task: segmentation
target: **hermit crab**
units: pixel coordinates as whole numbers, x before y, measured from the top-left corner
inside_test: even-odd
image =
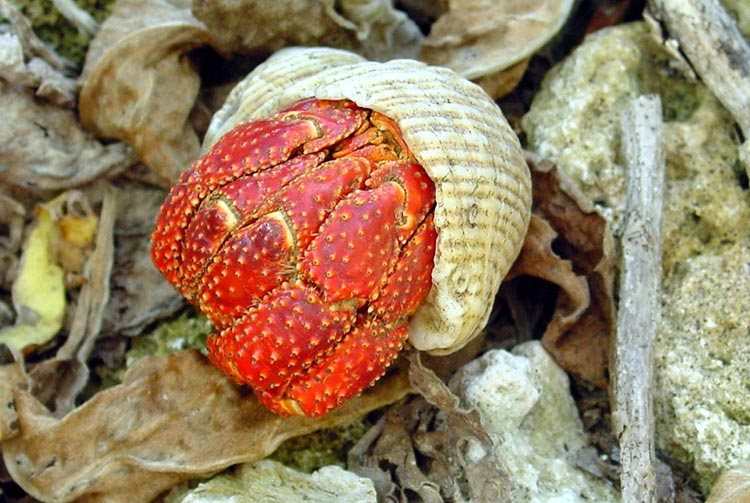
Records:
[[[319,48],[287,48],[273,55],[237,85],[214,117],[204,141],[204,155],[185,173],[164,202],[153,236],[152,259],[175,288],[209,317],[218,331],[207,340],[210,360],[238,383],[250,385],[262,403],[280,415],[323,416],[380,378],[407,340],[417,349],[439,353],[454,352],[479,333],[490,313],[495,292],[519,251],[528,225],[531,200],[530,178],[517,140],[496,104],[478,87],[447,70],[405,59],[376,64],[344,51]]]

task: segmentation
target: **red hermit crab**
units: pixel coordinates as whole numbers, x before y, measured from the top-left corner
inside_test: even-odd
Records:
[[[238,382],[252,385],[261,401],[275,412],[320,416],[379,378],[401,348],[408,335],[407,322],[430,288],[436,235],[432,219],[434,185],[404,143],[397,125],[381,114],[362,109],[350,101],[306,99],[264,120],[242,123],[223,137],[185,173],[163,206],[154,235],[153,260],[178,290],[201,310],[220,331],[208,340],[209,356],[216,365]]]
[[[153,236],[153,261],[177,290],[209,317],[219,331],[208,339],[209,359],[238,383],[250,385],[263,404],[276,413],[321,416],[379,379],[408,338],[420,350],[453,351],[479,332],[488,315],[495,290],[519,251],[529,218],[530,186],[518,144],[499,110],[481,90],[449,71],[410,61],[367,63],[351,53],[327,49],[288,49],[275,54],[237,86],[215,117],[205,139],[210,148],[182,177],[163,204]],[[447,136],[443,127],[455,127]]]

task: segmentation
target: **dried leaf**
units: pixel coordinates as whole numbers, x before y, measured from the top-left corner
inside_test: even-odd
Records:
[[[188,119],[200,86],[200,78],[186,54],[194,48],[209,44],[210,38],[203,25],[191,15],[188,1],[119,0],[91,44],[81,78],[83,85],[80,96],[79,109],[82,125],[100,137],[120,139],[133,146],[140,159],[155,172],[165,187],[175,183],[180,172],[192,163],[199,153],[199,140]]]
[[[0,223],[6,230],[4,235],[0,236],[0,284],[4,284],[8,277],[9,271],[16,267],[17,260],[16,254],[20,249],[22,241],[22,236],[25,212],[24,206],[14,199],[0,192]]]
[[[709,495],[705,503],[745,503],[750,500],[750,465],[745,464],[724,472],[716,482]]]
[[[146,502],[183,480],[207,475],[231,465],[263,458],[287,438],[349,421],[360,415],[398,399],[408,392],[409,384],[403,366],[397,366],[372,388],[322,419],[298,417],[282,418],[271,413],[243,388],[235,386],[197,351],[189,350],[162,357],[146,357],[135,363],[125,376],[123,383],[96,394],[93,398],[60,420],[55,420],[30,393],[18,389],[13,395],[21,433],[1,444],[4,460],[14,480],[37,499],[62,503],[73,501]]]
[[[24,57],[24,51],[21,41],[17,36],[9,34],[0,34],[0,77],[9,84],[35,89],[38,96],[45,97],[55,104],[62,106],[72,106],[75,101],[75,81],[59,72],[41,58],[33,58],[27,62]]]
[[[529,229],[519,259],[514,265],[506,280],[525,275],[541,278],[557,285],[561,288],[563,294],[558,296],[555,312],[547,327],[546,332],[562,333],[576,323],[590,303],[589,289],[585,277],[577,275],[574,271],[572,262],[563,259],[553,251],[553,244],[559,235],[547,221],[535,213],[530,220]]]
[[[474,82],[481,86],[486,92],[496,100],[511,92],[516,87],[523,77],[529,64],[530,59],[526,59],[517,63],[502,71],[475,78]]]
[[[132,335],[141,333],[144,327],[159,319],[172,314],[184,304],[184,299],[169,284],[154,266],[150,257],[150,235],[153,229],[154,221],[166,194],[163,190],[130,184],[126,184],[122,187],[125,194],[119,198],[115,228],[115,261],[110,281],[110,302],[105,306],[104,332]]]
[[[209,31],[216,39],[220,50],[229,53],[235,52],[258,54],[269,54],[287,46],[325,46],[351,50],[359,53],[370,59],[383,61],[398,58],[415,57],[423,38],[417,26],[403,13],[393,8],[391,0],[315,0],[288,0],[269,2],[227,0],[206,2],[197,0],[192,3],[195,16],[205,23]]]
[[[562,26],[573,6],[573,0],[541,0],[527,1],[515,0],[502,2],[467,0],[453,0],[448,2],[449,10],[434,23],[421,51],[419,58],[433,65],[447,66],[463,76],[470,79],[493,75],[510,68],[527,59],[555,35]]]
[[[57,239],[52,242],[52,249],[55,259],[63,268],[65,272],[65,283],[67,287],[79,286],[82,282],[81,273],[86,260],[91,253],[91,246],[99,220],[97,216],[92,209],[85,194],[78,190],[68,190],[44,205],[55,220]]]
[[[37,222],[27,239],[21,260],[20,271],[13,284],[12,294],[13,302],[17,316],[15,325],[0,330],[0,341],[19,352],[23,352],[44,344],[57,334],[62,326],[66,303],[62,267],[55,262],[52,251],[53,242],[58,239],[55,235],[57,230],[51,214],[48,208],[40,206],[37,212]]]
[[[109,279],[112,267],[114,250],[113,233],[117,192],[111,187],[106,187],[101,212],[96,231],[96,246],[87,258],[84,274],[84,282],[81,288],[66,341],[58,350],[54,358],[43,361],[34,368],[32,374],[35,396],[44,403],[54,402],[54,413],[58,418],[72,409],[76,398],[88,382],[89,373],[87,363],[95,341],[100,334],[104,309],[109,299]],[[63,216],[59,222],[64,222],[72,218],[80,221],[82,217]],[[76,232],[73,236],[81,237]],[[71,242],[68,247],[75,246]]]
[[[0,443],[18,433],[18,416],[13,401],[13,395],[16,389],[28,389],[29,385],[29,379],[26,374],[22,361],[0,365]]]
[[[37,190],[57,190],[71,188],[91,181],[100,176],[124,169],[133,163],[134,157],[130,148],[120,142],[104,146],[83,130],[72,112],[48,104],[38,103],[24,91],[4,88],[0,91],[0,107],[3,111],[3,120],[0,124],[0,163],[3,167],[3,176],[0,185]]]
[[[505,467],[495,456],[491,438],[481,424],[478,412],[460,409],[458,399],[435,373],[423,366],[417,354],[412,352],[409,373],[412,384],[423,397],[413,399],[401,407],[393,407],[373,429],[374,434],[367,435],[350,451],[349,468],[360,474],[373,477],[379,492],[379,500],[398,497],[400,501],[406,501],[405,491],[414,491],[424,502],[471,501],[479,503],[505,501],[509,495],[510,484]],[[392,467],[392,473],[385,473],[382,467]]]
[[[549,162],[529,158],[534,196],[532,222],[522,251],[506,280],[525,275],[537,277],[558,285],[560,289],[553,316],[542,337],[542,343],[564,369],[580,380],[602,387],[607,387],[609,346],[615,323],[613,292],[615,270],[612,241],[604,218],[593,210],[592,205],[570,179]]]

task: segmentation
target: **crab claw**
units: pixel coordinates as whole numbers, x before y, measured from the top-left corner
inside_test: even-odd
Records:
[[[293,381],[306,379],[310,369],[324,355],[330,354],[345,336],[356,319],[352,310],[335,310],[325,304],[315,289],[299,284],[295,284],[279,290],[265,298],[263,302],[237,319],[236,323],[208,339],[209,358],[214,364],[241,384],[247,384],[256,389],[262,389],[270,399],[279,400]]]
[[[369,320],[363,319],[355,326],[330,354],[318,359],[314,365],[307,370],[312,378],[291,380],[282,397],[276,397],[266,392],[257,394],[259,398],[270,410],[283,415],[304,415],[310,417],[319,417],[326,414],[360,392],[382,376],[401,350],[408,335],[408,325],[404,322],[389,328]]]

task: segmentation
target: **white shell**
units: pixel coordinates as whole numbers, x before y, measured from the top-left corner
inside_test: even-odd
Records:
[[[395,60],[385,63],[369,62],[352,53],[329,48],[289,48],[277,52],[253,71],[232,91],[223,107],[216,113],[205,138],[204,148],[210,146],[223,134],[241,122],[265,117],[301,99],[312,97],[323,99],[349,99],[362,107],[372,109],[391,117],[399,124],[406,142],[436,185],[436,205],[434,220],[438,236],[432,287],[426,299],[410,321],[410,343],[418,349],[442,354],[455,351],[477,335],[486,324],[498,286],[520,251],[529,222],[531,199],[530,176],[518,141],[497,105],[478,87],[447,69],[429,66],[413,60]]]

